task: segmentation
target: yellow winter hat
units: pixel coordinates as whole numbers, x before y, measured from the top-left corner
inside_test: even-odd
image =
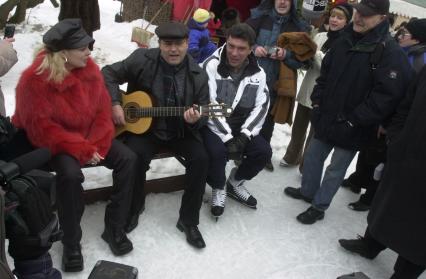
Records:
[[[202,24],[208,22],[210,19],[210,15],[209,11],[206,10],[201,8],[198,8],[194,13],[193,18],[195,22]]]

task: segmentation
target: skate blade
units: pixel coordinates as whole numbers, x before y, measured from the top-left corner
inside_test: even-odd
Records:
[[[229,192],[227,193],[229,197],[236,201],[245,206],[253,209],[257,209],[257,205],[252,206],[252,205],[247,204],[244,200],[242,200],[236,196]]]

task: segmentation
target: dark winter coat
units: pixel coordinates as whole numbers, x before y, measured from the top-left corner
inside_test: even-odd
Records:
[[[424,67],[393,119],[388,129],[388,135],[391,141],[388,147],[388,156],[386,166],[382,180],[373,202],[368,218],[369,231],[374,238],[406,259],[418,265],[426,266],[426,189],[425,185],[426,177],[426,97],[426,67]]]
[[[405,52],[406,52],[410,63],[414,69],[416,73],[419,73],[420,71],[426,63],[426,43],[420,43],[422,44],[417,44],[412,46],[403,48]]]
[[[188,23],[189,33],[188,53],[192,56],[197,63],[202,63],[207,58],[214,53],[217,48],[215,44],[210,40],[210,34],[209,30],[193,20],[192,18]]]
[[[16,89],[16,110],[12,120],[14,125],[25,130],[30,141],[35,147],[47,147],[53,155],[61,153],[69,154],[75,158],[83,165],[93,156],[94,152],[98,152],[101,156],[105,156],[109,150],[114,134],[114,127],[112,121],[110,98],[104,84],[103,78],[97,65],[89,58],[86,67],[72,70],[61,83],[47,81],[48,74],[46,70],[41,74],[37,74],[37,69],[41,63],[44,55],[43,53],[36,57],[32,65],[23,72]]]
[[[146,49],[139,48],[124,60],[104,67],[102,70],[105,80],[106,85],[111,96],[113,104],[121,104],[121,95],[119,85],[128,82],[127,92],[131,93],[135,91],[141,90],[153,95],[155,99],[162,100],[163,96],[158,92],[154,92],[153,88],[153,84],[157,74],[160,61],[160,51],[158,48]],[[184,106],[192,106],[193,104],[204,105],[209,104],[209,99],[208,78],[206,73],[194,62],[192,58],[187,55],[187,73],[185,78]],[[206,124],[207,120],[204,116],[193,125],[185,124],[197,138],[201,140],[198,129]]]
[[[327,53],[323,61],[319,78],[311,96],[313,106],[318,105],[319,107],[313,109],[311,120],[315,133],[316,138],[339,147],[352,150],[358,150],[374,136],[378,125],[384,122],[394,111],[406,91],[413,73],[406,56],[400,47],[389,35],[389,23],[385,21],[378,25],[357,41],[354,39],[356,35],[351,24],[347,26],[341,36]],[[377,45],[385,41],[385,46],[381,54],[381,58],[376,65],[372,65],[371,57]]]
[[[100,13],[99,9],[98,0],[61,0],[61,4],[60,11],[58,19],[61,20],[68,18],[81,18],[83,25],[83,27],[88,34],[92,37],[93,32],[100,29]]]

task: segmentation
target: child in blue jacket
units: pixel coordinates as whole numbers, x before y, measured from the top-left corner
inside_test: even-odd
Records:
[[[207,28],[208,23],[211,17],[209,11],[200,8],[195,11],[193,16],[188,23],[189,33],[189,47],[188,51],[191,56],[199,63],[203,62],[207,58],[218,48],[212,41],[211,43],[209,32]]]

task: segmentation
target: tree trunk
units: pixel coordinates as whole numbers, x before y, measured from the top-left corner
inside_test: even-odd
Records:
[[[26,13],[26,9],[35,7],[36,6],[44,2],[44,0],[20,0],[17,6],[15,13],[9,21],[10,23],[14,23],[17,24],[22,22],[25,21]]]
[[[20,0],[9,0],[0,6],[0,29],[3,29],[7,21],[8,17],[10,13]]]

